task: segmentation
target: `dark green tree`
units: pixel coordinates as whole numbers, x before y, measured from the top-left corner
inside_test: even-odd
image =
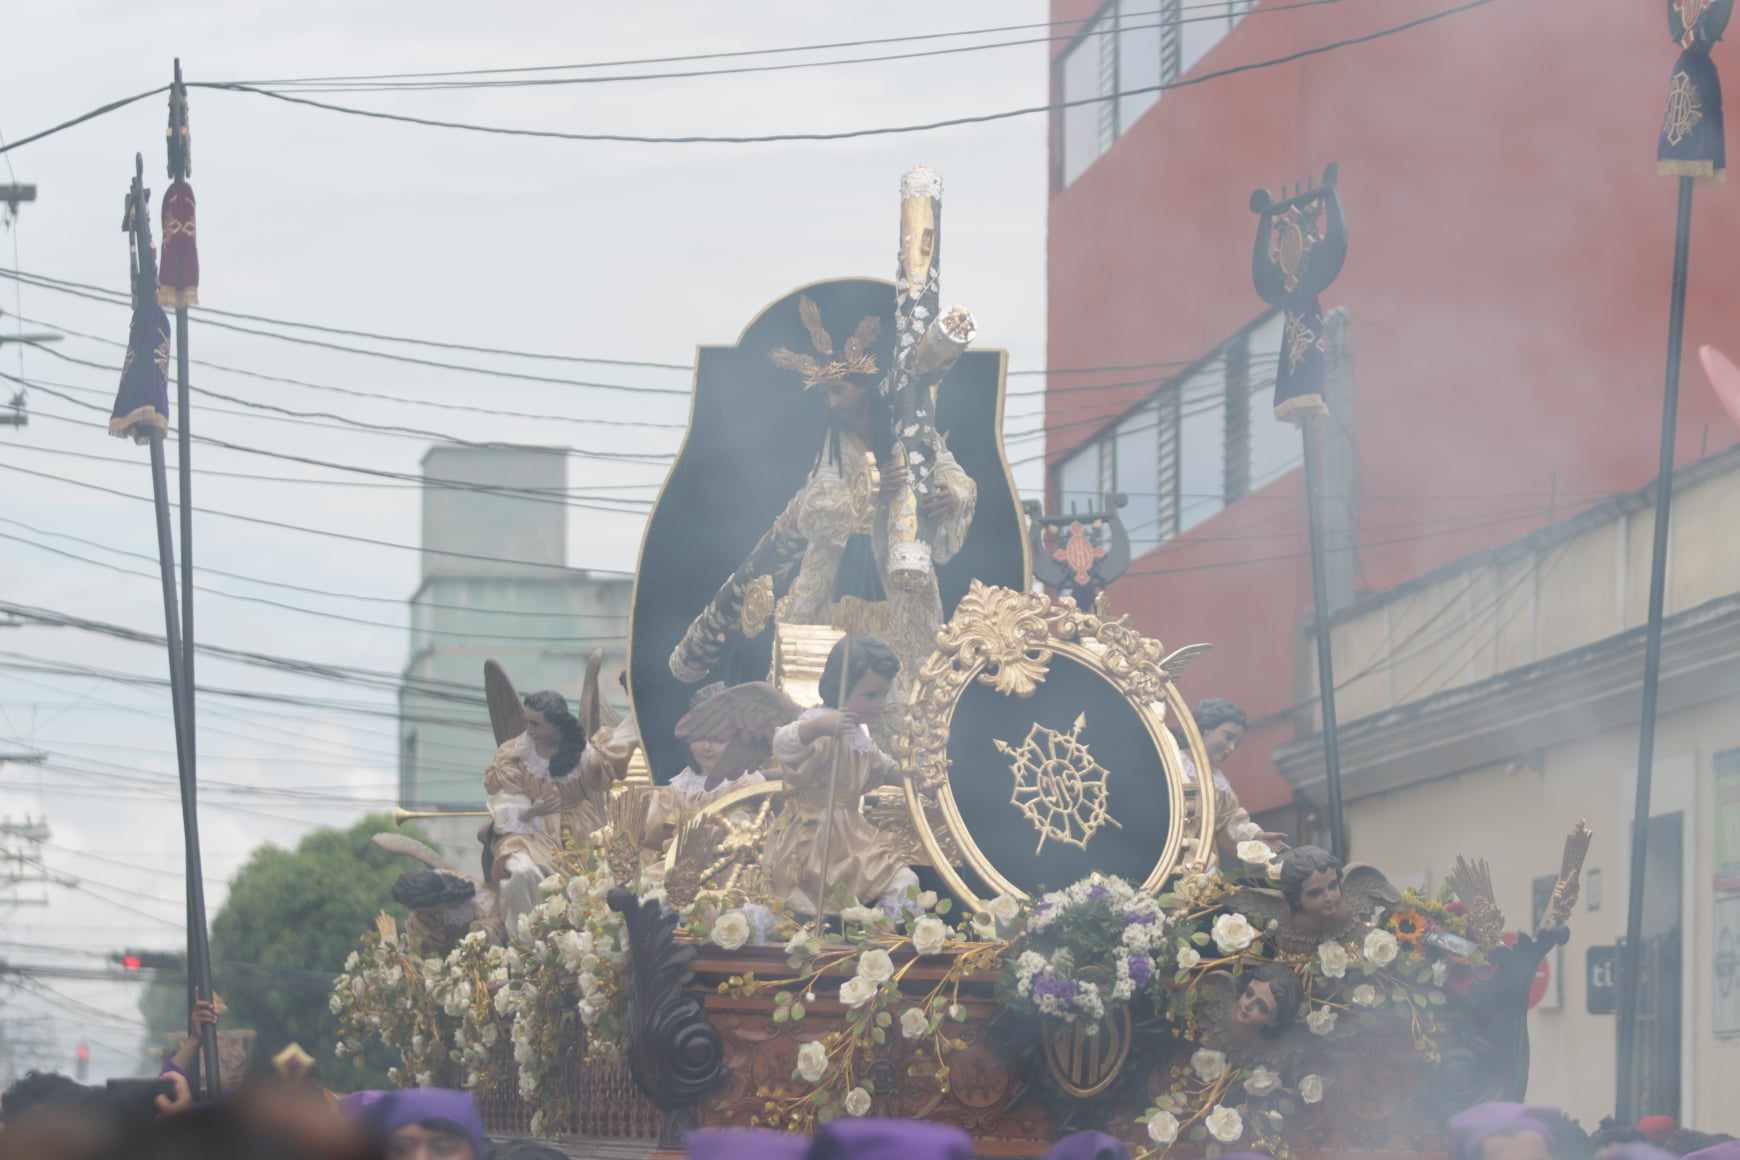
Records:
[[[391,900],[391,885],[408,866],[406,860],[374,846],[371,836],[394,828],[385,814],[368,816],[346,830],[324,829],[310,833],[292,851],[268,844],[255,851],[233,880],[224,906],[211,923],[211,953],[216,990],[227,1004],[224,1026],[255,1030],[254,1068],[269,1067],[272,1056],[291,1043],[299,1043],[317,1062],[320,1081],[337,1091],[388,1086],[384,1072],[390,1060],[386,1052],[370,1050],[361,1069],[335,1057],[336,1021],[327,1007],[332,980],[377,914],[384,910],[403,921],[406,913]],[[141,997],[141,1009],[153,1031],[167,1021],[169,1031],[185,1027],[185,981],[161,978]]]

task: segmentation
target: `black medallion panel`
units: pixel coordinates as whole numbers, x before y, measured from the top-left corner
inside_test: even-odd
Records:
[[[1006,695],[975,681],[961,695],[948,733],[949,785],[966,830],[994,870],[1031,896],[1068,886],[1092,872],[1117,875],[1140,887],[1165,854],[1173,822],[1168,778],[1158,746],[1143,717],[1114,684],[1088,666],[1061,654],[1053,657],[1046,680],[1029,699]]]

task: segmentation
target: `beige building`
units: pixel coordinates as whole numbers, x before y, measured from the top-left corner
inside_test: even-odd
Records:
[[[1597,1013],[1607,977],[1598,960],[1624,933],[1653,521],[1652,489],[1620,497],[1499,549],[1470,556],[1398,588],[1361,597],[1332,623],[1346,811],[1353,859],[1382,866],[1401,885],[1437,887],[1458,853],[1488,858],[1509,927],[1529,929],[1543,883],[1550,888],[1565,831],[1581,817],[1597,831],[1570,944],[1550,960],[1554,981],[1529,1018],[1533,1054],[1529,1100],[1563,1107],[1590,1129],[1616,1105],[1617,1014]],[[1643,1112],[1676,1114],[1685,1125],[1740,1133],[1740,885],[1740,459],[1731,451],[1680,470],[1674,497],[1650,837],[1639,1105]],[[1276,753],[1277,764],[1303,798],[1323,802],[1323,752],[1315,721],[1302,724],[1309,737]]]

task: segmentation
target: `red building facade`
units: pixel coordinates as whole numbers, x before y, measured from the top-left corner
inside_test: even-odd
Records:
[[[1662,3],[1501,0],[1363,44],[1189,84],[1204,75],[1391,28],[1449,7],[1448,0],[1213,0],[1052,0],[1062,40],[1052,60],[1053,103],[1124,94],[1053,114],[1048,241],[1049,318],[1047,479],[1053,511],[1119,490],[1137,547],[1128,575],[1108,593],[1114,608],[1169,644],[1215,643],[1185,681],[1190,697],[1229,696],[1247,707],[1254,730],[1226,770],[1254,812],[1288,806],[1291,793],[1269,756],[1310,723],[1296,708],[1307,679],[1310,590],[1298,434],[1269,415],[1279,327],[1251,287],[1252,189],[1290,186],[1336,162],[1352,240],[1346,268],[1323,302],[1346,310],[1350,400],[1333,419],[1353,450],[1339,496],[1351,539],[1352,591],[1385,589],[1651,479],[1656,469],[1675,191],[1654,169],[1654,147],[1674,55]],[[1740,189],[1703,183],[1696,197],[1686,342],[1740,350]],[[1737,441],[1692,358],[1683,376],[1678,446],[1685,461]],[[1156,96],[1130,90],[1187,81]]]

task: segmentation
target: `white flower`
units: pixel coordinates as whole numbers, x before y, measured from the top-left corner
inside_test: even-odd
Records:
[[[1220,1143],[1230,1143],[1239,1139],[1243,1135],[1244,1127],[1241,1115],[1236,1109],[1217,1104],[1204,1121],[1208,1131]]]
[[[1280,881],[1283,871],[1281,862],[1277,859],[1272,861],[1267,864],[1266,869],[1267,877],[1272,881]]]
[[[977,912],[972,917],[971,923],[975,931],[981,934],[990,935],[995,933],[996,919],[988,912]]]
[[[588,891],[584,878],[576,877],[571,879],[567,882],[564,893],[571,902],[581,902],[587,895]]]
[[[1398,954],[1398,942],[1394,935],[1387,930],[1373,929],[1366,937],[1363,948],[1365,957],[1373,964],[1379,967],[1386,967],[1395,960]]]
[[[882,920],[884,916],[879,909],[856,905],[843,908],[840,915],[843,922],[865,925],[872,925]]]
[[[1431,976],[1433,984],[1437,986],[1443,986],[1447,978],[1448,970],[1448,964],[1442,961],[1438,961],[1433,964],[1431,971]]]
[[[1013,898],[1007,895],[1000,895],[989,904],[989,912],[998,923],[1005,925],[1012,924],[1020,914],[1020,907],[1018,902]]]
[[[1257,933],[1244,914],[1222,914],[1215,919],[1212,930],[1213,938],[1217,946],[1224,955],[1246,950],[1255,940]]]
[[[344,962],[344,972],[354,972],[359,963],[359,956],[357,952],[351,951]]]
[[[843,983],[839,992],[839,1000],[850,1008],[856,1008],[873,998],[877,989],[876,984],[862,975],[857,975]]]
[[[1247,1092],[1252,1095],[1259,1096],[1266,1095],[1276,1090],[1280,1083],[1280,1076],[1275,1072],[1259,1064],[1245,1078],[1244,1085]]]
[[[1299,1083],[1298,1089],[1301,1100],[1307,1104],[1317,1104],[1322,1100],[1324,1093],[1324,1083],[1321,1077],[1315,1074],[1310,1074],[1302,1078]]]
[[[809,1041],[800,1046],[796,1060],[796,1073],[799,1078],[808,1083],[814,1084],[820,1080],[827,1070],[828,1060],[826,1049],[819,1041]]]
[[[329,1009],[332,1014],[339,1014],[344,1006],[340,995],[335,993],[329,998]]]
[[[1372,984],[1366,983],[1356,986],[1352,994],[1353,1001],[1361,1006],[1370,1007],[1377,1006],[1381,1001],[1381,997],[1378,991]]]
[[[916,1039],[925,1035],[929,1029],[929,1020],[923,1011],[915,1007],[909,1007],[901,1014],[900,1026],[903,1037],[909,1039]]]
[[[1177,952],[1177,966],[1183,970],[1188,970],[1197,966],[1201,960],[1200,954],[1194,947],[1184,946]]]
[[[715,922],[710,933],[711,941],[725,950],[735,950],[740,948],[748,941],[750,930],[748,919],[740,910],[730,910],[720,915]]]
[[[948,933],[947,925],[940,919],[927,914],[917,920],[912,929],[912,939],[915,951],[921,955],[933,955],[942,951],[946,942]]]
[[[967,1017],[967,1010],[962,1004],[951,1004],[948,1010],[948,1015],[950,1019],[956,1022],[964,1022]]]
[[[1314,1034],[1320,1036],[1328,1036],[1334,1029],[1338,1019],[1338,1014],[1335,1010],[1328,1007],[1317,1007],[1309,1012],[1306,1020],[1309,1030]]]
[[[846,1111],[850,1116],[861,1117],[867,1114],[871,1107],[871,1097],[867,1090],[862,1087],[854,1087],[845,1095],[844,1106]]]
[[[1330,941],[1320,944],[1317,950],[1317,955],[1321,972],[1326,978],[1337,979],[1343,978],[1352,961],[1345,947],[1337,942]]]
[[[1223,1052],[1204,1048],[1196,1051],[1191,1058],[1191,1065],[1198,1077],[1205,1083],[1212,1083],[1222,1077],[1227,1069],[1227,1058]]]
[[[558,875],[550,875],[541,880],[539,884],[540,893],[547,896],[561,894],[564,888],[563,880]]]
[[[1147,1128],[1150,1139],[1156,1144],[1166,1146],[1173,1144],[1177,1139],[1180,1127],[1179,1122],[1172,1113],[1165,1111],[1158,1111],[1148,1121]]]
[[[891,979],[894,972],[894,965],[888,952],[880,948],[874,948],[863,953],[859,958],[857,974],[875,984],[881,984]]]
[[[922,910],[928,911],[936,906],[938,901],[938,894],[934,891],[925,890],[919,893],[916,898],[916,905]]]
[[[530,1130],[534,1136],[542,1135],[544,1119],[542,1111],[534,1112],[530,1125]]]
[[[784,947],[788,956],[809,954],[813,949],[810,931],[806,928],[802,928],[794,934]]]
[[[415,1084],[419,1087],[430,1087],[433,1083],[433,1078],[432,1073],[426,1071],[416,1073],[415,1077]]]
[[[1274,851],[1265,842],[1254,840],[1246,840],[1238,843],[1236,850],[1238,860],[1251,865],[1266,865],[1275,859]]]

